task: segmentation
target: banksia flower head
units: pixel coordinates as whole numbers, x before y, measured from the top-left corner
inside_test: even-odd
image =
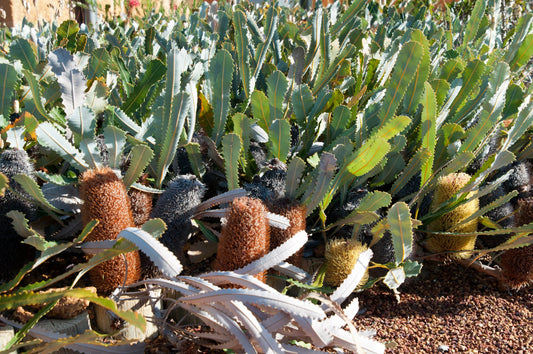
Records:
[[[36,212],[36,206],[26,200],[20,198],[8,190],[5,190],[4,195],[0,197],[0,261],[2,265],[0,272],[0,282],[8,281],[18,272],[20,268],[33,259],[35,255],[35,251],[33,247],[22,243],[23,239],[17,234],[12,225],[12,219],[5,215],[10,211],[15,210],[24,213],[29,220],[34,219]],[[24,174],[33,177],[34,169],[25,150],[11,149],[3,151],[0,157],[0,172],[9,177],[9,186],[24,196],[26,194],[17,182],[13,181],[13,177],[19,174]]]
[[[502,269],[502,276],[507,285],[513,289],[519,289],[530,284],[533,284],[533,245],[507,250],[502,255],[500,259],[500,266]],[[527,224],[533,221],[533,197],[518,200],[519,212],[517,216],[517,226]]]
[[[150,217],[152,209],[152,196],[151,194],[132,187],[128,191],[128,196],[130,200],[134,223],[136,227],[141,227]],[[146,179],[146,175],[138,182],[143,183]]]
[[[246,197],[241,197],[233,200],[226,216],[226,222],[222,227],[220,239],[218,245],[217,256],[213,265],[213,269],[222,271],[237,270],[262,257],[268,253],[270,249],[270,227],[266,216],[267,210],[264,204],[258,199]],[[260,280],[265,281],[265,274],[258,274]]]
[[[367,247],[357,240],[351,239],[334,239],[327,242],[325,250],[326,269],[324,281],[327,285],[334,286],[339,286],[351,273],[361,253],[368,249]],[[368,272],[366,272],[359,285],[365,284],[368,279]]]
[[[441,216],[429,225],[429,231],[438,231],[464,233],[477,231],[477,220],[473,220],[464,224],[457,225],[474,213],[479,209],[479,201],[475,199],[458,206],[453,210]],[[427,239],[426,248],[431,252],[436,253],[454,251],[470,251],[474,249],[476,240],[476,236],[460,236],[432,235]],[[471,177],[465,173],[453,173],[438,179],[437,186],[430,209],[434,210],[442,203],[449,199],[459,191],[467,184]],[[456,252],[451,257],[460,258],[469,258],[472,252]]]
[[[84,202],[82,209],[82,220],[84,225],[94,219],[100,220],[98,224],[87,237],[86,241],[114,240],[123,229],[134,226],[133,218],[129,199],[124,185],[112,169],[106,167],[89,170],[82,174],[80,186],[80,194]],[[126,264],[123,256],[118,256],[95,267],[89,273],[91,281],[100,294],[108,295],[116,288],[124,284],[129,285],[139,280],[141,275],[139,252],[125,253]]]
[[[287,198],[282,198],[282,199],[275,201],[269,209],[272,212],[285,217],[289,220],[290,225],[287,229],[283,230],[279,228],[272,228],[270,235],[270,249],[275,249],[289,239],[299,231],[305,231],[306,227],[306,222],[305,218],[306,214],[306,207],[294,200]],[[288,262],[296,266],[301,266],[303,254],[303,248],[287,259]]]
[[[194,175],[183,175],[175,178],[169,183],[164,193],[161,194],[151,214],[152,217],[161,218],[167,225],[167,230],[161,238],[161,242],[179,258],[183,263],[186,259],[183,253],[183,248],[191,233],[193,228],[191,221],[191,217],[194,212],[194,208],[200,204],[204,195],[206,188]]]

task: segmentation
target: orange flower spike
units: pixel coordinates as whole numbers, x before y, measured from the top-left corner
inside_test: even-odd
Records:
[[[217,257],[213,265],[213,269],[222,271],[226,270],[236,270],[243,267],[267,254],[270,248],[270,227],[266,215],[267,210],[264,204],[258,199],[246,197],[242,197],[234,199],[228,212],[226,217],[227,221],[223,227],[218,245]],[[260,273],[257,277],[264,282],[265,275]]]
[[[93,219],[99,220],[98,224],[87,237],[86,241],[114,240],[123,229],[134,225],[130,202],[124,185],[111,168],[97,168],[83,173],[80,185],[80,194],[84,202],[82,209],[82,221],[84,226]],[[140,279],[141,273],[139,252],[135,251],[125,254],[127,269],[122,255],[100,264],[89,272],[91,281],[100,294],[109,294],[116,288],[124,284],[124,278],[126,277],[125,285],[134,283]]]
[[[277,228],[272,228],[270,238],[271,243],[270,248],[275,249],[300,231],[305,231],[306,227],[306,207],[302,205],[298,202],[292,199],[287,198],[283,198],[274,202],[270,208],[270,211],[285,217],[290,221],[290,226],[284,230]],[[288,262],[296,266],[301,266],[303,255],[303,248],[287,259]]]

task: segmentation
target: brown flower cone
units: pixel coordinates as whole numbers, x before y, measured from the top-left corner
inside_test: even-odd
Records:
[[[83,173],[80,185],[80,194],[84,202],[82,209],[82,220],[84,226],[93,219],[99,220],[98,224],[87,237],[86,241],[114,240],[123,229],[134,225],[130,202],[124,184],[110,168],[97,168]],[[117,287],[123,285],[127,273],[125,284],[129,285],[139,280],[141,274],[139,253],[135,251],[125,254],[127,270],[123,255],[118,256],[95,267],[89,273],[90,278],[100,294],[107,295]]]
[[[533,283],[533,245],[507,250],[501,255],[500,262],[500,266],[502,269],[502,275],[507,285],[513,289],[519,289]],[[533,221],[533,197],[518,199],[519,212],[516,218],[517,226],[525,225]]]
[[[355,240],[333,239],[327,243],[325,250],[326,270],[324,280],[327,285],[338,286],[350,275],[361,253],[365,251],[368,248],[360,242]],[[367,270],[358,286],[364,285],[368,279],[368,271]]]
[[[500,259],[500,266],[502,269],[502,275],[507,285],[513,289],[519,289],[533,283],[533,245],[508,250],[503,253]]]
[[[263,203],[258,199],[246,197],[234,199],[228,212],[226,217],[227,221],[221,231],[221,236],[218,245],[217,256],[212,269],[223,271],[236,270],[243,267],[267,254],[270,248],[270,229],[266,214],[267,210]],[[265,282],[265,273],[256,275],[258,279]]]
[[[151,194],[144,192],[134,188],[129,188],[128,195],[130,199],[133,216],[134,223],[136,227],[140,227],[150,218],[150,214],[152,210],[152,198]]]
[[[461,233],[474,232],[477,230],[477,220],[473,220],[467,223],[457,226],[455,226],[474,213],[479,209],[479,203],[478,198],[456,207],[455,209],[443,215],[429,225],[429,231],[444,231]],[[454,251],[470,251],[474,249],[476,240],[476,236],[454,236],[432,235],[427,239],[426,248],[431,252],[436,253]],[[447,200],[460,190],[467,184],[471,177],[465,173],[453,173],[439,179],[432,202],[431,209],[434,209]],[[457,252],[450,255],[451,257],[458,258],[469,258],[472,252]]]
[[[305,231],[306,227],[306,208],[297,201],[287,198],[283,198],[278,200],[270,206],[270,211],[288,218],[290,222],[290,226],[284,230],[277,228],[272,228],[270,235],[270,248],[272,250],[278,247],[293,236],[300,231]],[[303,247],[286,260],[288,262],[296,266],[300,267],[302,263],[303,253]]]

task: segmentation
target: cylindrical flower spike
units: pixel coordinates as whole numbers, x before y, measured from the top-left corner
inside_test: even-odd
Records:
[[[278,214],[287,218],[291,225],[285,230],[278,228],[272,228],[270,236],[270,248],[275,249],[289,239],[299,231],[305,231],[306,227],[306,207],[294,200],[289,198],[283,198],[273,202],[270,208],[271,212]],[[296,266],[301,266],[303,254],[303,248],[287,259],[288,262]]]
[[[94,219],[100,220],[98,224],[87,237],[86,241],[114,240],[123,229],[134,225],[130,202],[124,185],[111,168],[97,168],[83,173],[80,185],[80,194],[84,202],[82,209],[82,220],[84,225]],[[139,252],[135,251],[114,258],[98,265],[89,272],[90,279],[100,294],[108,295],[116,288],[124,284],[129,285],[139,280],[141,275]]]
[[[333,239],[328,242],[325,249],[326,271],[324,280],[327,285],[334,286],[339,286],[351,273],[361,253],[368,249],[368,248],[359,241],[352,239],[347,240],[343,239]],[[365,274],[359,285],[365,284],[368,279],[368,272],[365,272]]]
[[[464,204],[458,206],[453,210],[446,213],[433,222],[428,227],[429,231],[439,232],[439,231],[463,233],[474,232],[477,230],[477,220],[472,220],[466,223],[457,225],[476,212],[479,208],[479,202],[477,198]],[[427,239],[426,248],[432,253],[453,252],[452,257],[459,258],[468,258],[472,255],[470,251],[474,249],[476,240],[476,236],[460,236],[432,235]],[[449,199],[459,191],[467,184],[471,177],[465,173],[452,173],[439,179],[432,202],[431,209],[434,210],[442,203]]]
[[[241,197],[233,200],[226,216],[226,222],[221,231],[216,260],[213,265],[213,269],[223,271],[232,270],[236,270],[243,267],[267,254],[270,248],[270,227],[266,215],[267,210],[264,204],[260,200],[247,197]],[[257,276],[260,280],[265,281],[265,274],[263,273]]]

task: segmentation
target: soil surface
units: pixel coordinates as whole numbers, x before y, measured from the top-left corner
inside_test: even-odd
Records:
[[[432,262],[425,262],[422,272],[418,277],[411,279],[400,287],[399,303],[391,291],[383,287],[376,286],[359,294],[360,314],[355,318],[358,330],[371,329],[376,331],[375,339],[387,345],[387,353],[533,353],[533,287],[525,288],[518,291],[510,291],[501,286],[493,277],[457,264],[440,264]]]

